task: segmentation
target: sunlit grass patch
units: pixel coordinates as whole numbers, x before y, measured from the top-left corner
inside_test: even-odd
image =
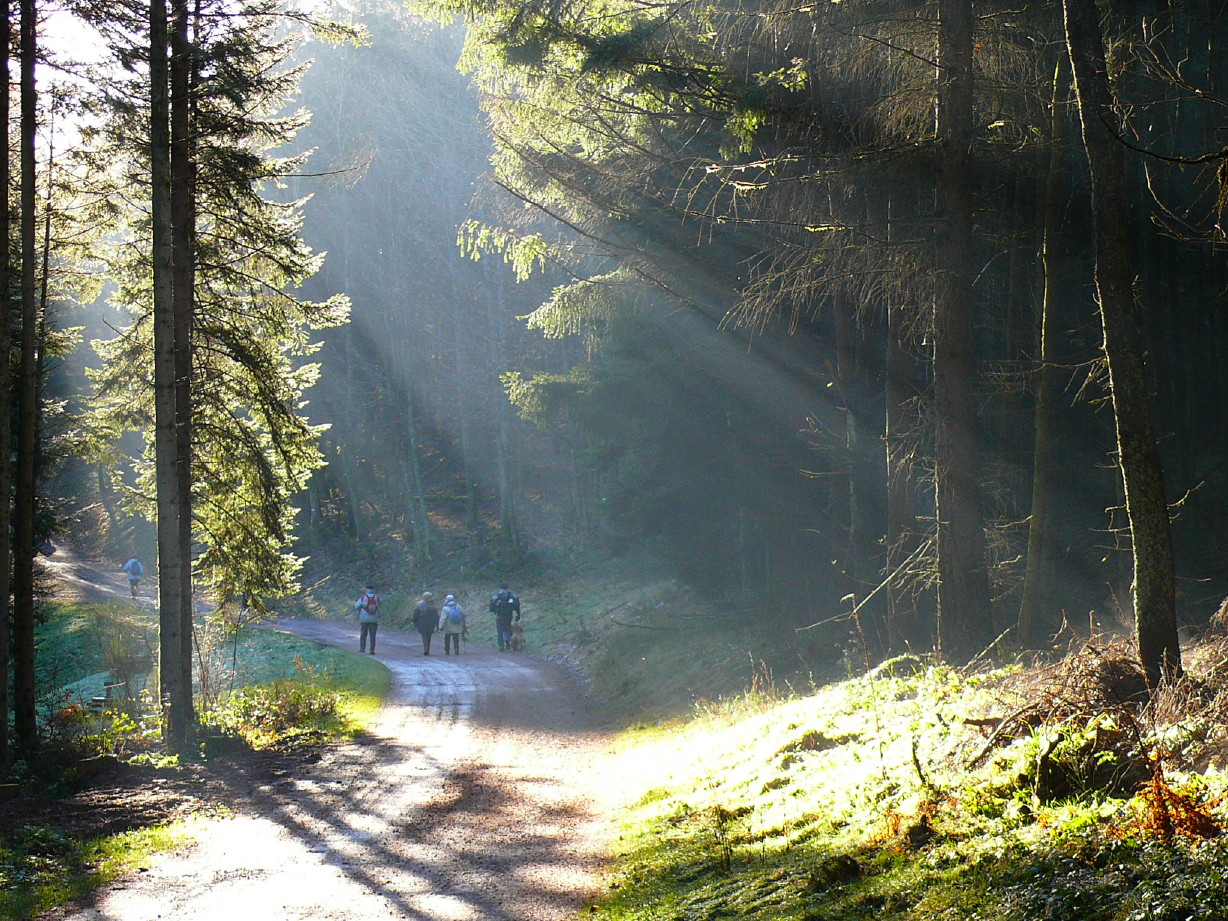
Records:
[[[246,628],[240,631],[239,643],[244,651],[243,682],[215,699],[205,712],[205,721],[224,732],[235,734],[256,749],[295,741],[347,737],[361,731],[374,720],[391,687],[391,674],[379,661],[352,652],[324,647],[303,639],[276,632]]]
[[[197,835],[205,820],[201,818],[191,818],[82,842],[75,841],[52,828],[28,826],[0,840],[0,918],[4,921],[25,921],[53,907],[83,896],[131,871],[147,866],[150,856],[177,848],[190,841]]]
[[[1130,921],[1169,918],[1219,921],[1228,898],[1228,845],[1213,836],[1228,788],[1218,771],[1190,777],[1172,771],[1153,795],[1133,788],[1120,795],[1098,789],[1060,800],[1043,799],[1035,773],[1039,753],[1060,751],[1038,732],[986,750],[987,718],[1019,705],[1007,685],[1010,672],[969,679],[949,669],[927,666],[901,673],[851,679],[802,698],[707,708],[691,721],[629,732],[617,747],[617,788],[619,874],[600,911],[617,919],[752,918],[777,921],[928,921],[935,919]],[[1161,841],[1155,813],[1167,806],[1172,835]],[[1110,754],[1095,748],[1088,763],[1105,763]],[[1075,743],[1083,730],[1068,729]]]
[[[345,735],[352,735],[373,723],[391,690],[391,672],[380,662],[370,657],[346,650],[338,650],[307,643],[307,649],[301,646],[305,641],[282,634],[283,640],[292,642],[287,651],[294,650],[295,662],[300,662],[314,685],[337,695],[337,713],[341,720]]]
[[[320,645],[310,640],[275,631],[245,627],[241,632],[241,642],[246,650],[241,675],[246,684],[261,684],[278,678],[308,675],[330,687],[348,689],[360,697],[385,698],[391,685],[390,673],[383,664],[359,653]]]

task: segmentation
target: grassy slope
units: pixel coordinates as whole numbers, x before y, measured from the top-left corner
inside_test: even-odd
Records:
[[[1140,795],[1086,792],[1049,801],[1036,795],[1033,775],[1046,732],[1027,733],[978,762],[986,734],[963,721],[1027,704],[1010,685],[1009,672],[968,681],[949,669],[928,668],[911,674],[849,679],[800,698],[776,700],[757,692],[666,728],[647,729],[625,736],[612,776],[618,779],[624,819],[619,835],[616,880],[600,914],[616,919],[797,919],[803,921],[958,919],[1105,921],[1156,919],[1222,919],[1228,903],[1228,844],[1175,836],[1169,844],[1157,840],[1152,811]],[[1228,788],[1219,771],[1167,776],[1218,819],[1228,818],[1217,804]],[[1200,743],[1188,732],[1187,754]]]

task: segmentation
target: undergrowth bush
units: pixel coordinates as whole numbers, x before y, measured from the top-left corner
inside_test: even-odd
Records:
[[[204,714],[202,722],[223,732],[237,736],[253,748],[260,749],[307,737],[317,737],[341,731],[343,722],[340,712],[341,697],[339,693],[317,685],[283,677],[268,684],[242,688],[226,697]]]
[[[29,825],[21,828],[6,836],[0,847],[0,909],[6,917],[31,917],[45,905],[40,890],[53,885],[64,876],[67,867],[76,870],[81,866],[80,846],[58,830],[42,826]]]
[[[153,695],[147,690],[143,690],[134,703],[130,701],[125,708],[105,710],[93,717],[88,724],[89,731],[80,736],[80,743],[87,752],[93,754],[113,754],[123,758],[147,754],[162,746],[161,718],[154,704]]]

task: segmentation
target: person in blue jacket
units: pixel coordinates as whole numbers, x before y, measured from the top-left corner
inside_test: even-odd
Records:
[[[132,597],[137,597],[137,591],[140,579],[143,575],[143,565],[137,556],[133,555],[128,560],[121,569],[127,574],[129,582]]]

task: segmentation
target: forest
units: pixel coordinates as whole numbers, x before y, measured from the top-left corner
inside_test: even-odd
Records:
[[[0,495],[13,526],[0,536],[3,746],[34,747],[39,736],[35,656],[40,549],[68,540],[115,559],[137,553],[158,570],[160,694],[169,745],[191,734],[193,599],[207,597],[223,611],[265,613],[330,559],[397,561],[400,584],[458,555],[493,573],[571,549],[654,562],[732,615],[761,617],[781,631],[818,627],[836,648],[852,630],[870,658],[930,649],[961,665],[997,644],[1024,651],[1105,626],[1132,632],[1152,686],[1182,671],[1178,629],[1205,626],[1228,593],[1224,561],[1226,272],[1228,13],[1222,3],[857,0],[820,4],[453,0],[306,9],[269,0],[74,4],[53,11],[28,0],[4,9],[0,102],[10,142],[0,186],[0,442]]]
[[[406,358],[417,391],[394,410],[422,398],[428,430],[451,432],[466,492],[481,482],[498,498],[500,533],[513,543],[547,534],[654,553],[695,585],[744,611],[770,590],[783,627],[810,625],[853,610],[875,653],[937,646],[964,662],[1004,635],[1022,649],[1042,645],[1069,622],[1138,624],[1149,670],[1177,667],[1176,625],[1205,623],[1225,593],[1217,556],[1218,400],[1189,376],[1217,358],[1188,352],[1219,343],[1220,187],[1218,5],[1117,6],[1102,20],[1091,3],[971,9],[967,4],[842,3],[821,8],[630,5],[595,17],[588,5],[443,4],[425,9],[445,21],[460,14],[469,26],[459,64],[475,86],[491,148],[489,172],[459,222],[462,252],[509,265],[522,285],[483,284],[499,328],[511,312],[546,341],[495,327],[486,342],[456,330],[491,330],[490,321],[453,318],[397,338],[444,354],[425,363]],[[412,312],[428,324],[439,303],[482,299],[437,293],[440,278],[460,284],[460,268],[429,269],[428,304]],[[430,553],[429,501],[403,516],[411,547]],[[456,396],[452,363],[482,369],[468,394],[489,393],[490,409]],[[390,481],[421,495],[413,448]],[[539,302],[521,286],[539,279],[551,286]],[[405,419],[405,444],[418,438],[418,419]],[[438,360],[446,380],[437,383],[424,368]],[[1182,310],[1164,310],[1179,289]]]
[[[254,917],[640,919],[1218,921],[1228,898],[1228,564],[1224,563],[1228,416],[1228,4],[1207,0],[828,0],[430,0],[294,3],[287,0],[0,0],[0,426],[0,775],[0,918]],[[508,582],[517,592],[518,649],[506,649],[491,592]],[[428,593],[464,604],[459,621],[436,619]],[[382,623],[357,625],[364,585]]]

